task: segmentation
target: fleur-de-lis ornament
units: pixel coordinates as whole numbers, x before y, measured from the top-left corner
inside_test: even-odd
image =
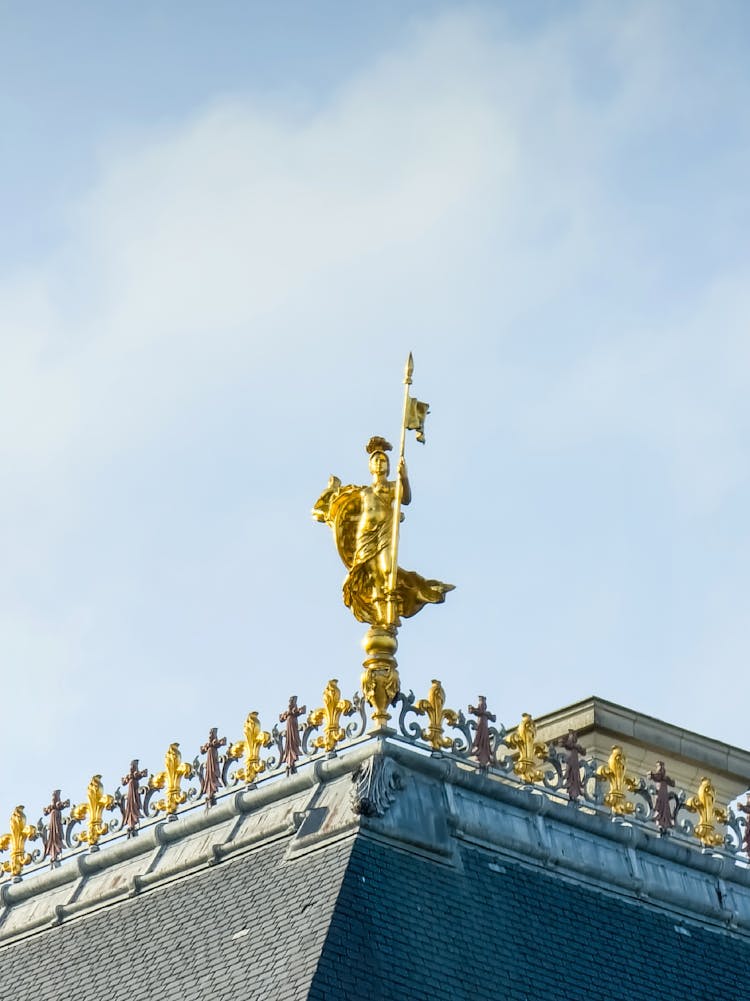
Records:
[[[627,774],[626,767],[626,758],[620,745],[613,745],[607,764],[597,768],[595,775],[596,779],[609,782],[609,788],[604,797],[604,802],[617,816],[633,814],[635,810],[634,804],[627,799],[626,791],[633,791],[638,787],[638,783],[634,777]]]
[[[24,867],[32,862],[31,856],[26,850],[26,842],[37,838],[38,834],[36,826],[27,824],[23,805],[19,805],[13,811],[10,818],[10,832],[0,837],[0,851],[10,851],[10,858],[2,863],[2,871],[11,874],[14,879],[20,879]]]
[[[79,841],[86,842],[92,847],[96,847],[100,839],[109,829],[108,824],[103,821],[103,811],[112,809],[115,800],[110,794],[105,794],[100,774],[95,774],[90,781],[87,788],[87,802],[74,806],[71,812],[71,816],[74,820],[81,821],[88,818],[87,829],[79,835]]]
[[[428,715],[429,724],[421,733],[422,738],[429,743],[435,751],[452,746],[453,740],[443,734],[443,721],[447,722],[451,726],[455,726],[458,722],[458,713],[454,710],[445,708],[445,692],[439,680],[433,679],[426,699],[420,699],[414,705],[415,711],[420,715]]]
[[[536,740],[536,726],[530,714],[523,712],[521,720],[515,729],[505,740],[506,745],[517,752],[513,765],[515,773],[527,783],[541,782],[543,778],[543,773],[538,765],[545,760],[548,754],[547,745]]]
[[[186,802],[188,796],[181,788],[181,780],[190,778],[193,773],[190,764],[182,761],[178,742],[173,742],[169,746],[165,755],[163,771],[149,778],[149,788],[156,790],[164,790],[164,797],[156,803],[157,812],[163,812],[172,817],[180,805]]]
[[[330,679],[323,693],[323,706],[311,712],[308,716],[307,723],[311,726],[316,728],[323,724],[323,733],[314,740],[314,746],[325,749],[329,753],[334,751],[337,744],[345,739],[346,734],[340,723],[341,715],[349,715],[352,711],[352,704],[350,700],[342,699],[337,679]]]
[[[246,718],[244,726],[244,739],[231,745],[228,754],[229,759],[234,759],[244,756],[243,765],[237,771],[238,778],[245,781],[247,785],[252,785],[259,774],[265,771],[266,765],[260,758],[260,752],[262,748],[270,746],[272,740],[269,732],[262,730],[257,711],[251,711]]]
[[[701,781],[696,795],[692,796],[686,801],[685,805],[688,810],[699,814],[699,820],[694,829],[695,835],[705,847],[717,847],[723,845],[725,840],[724,834],[716,831],[716,821],[722,824],[726,823],[728,819],[727,811],[720,807],[716,806],[716,790],[709,778],[704,776]]]

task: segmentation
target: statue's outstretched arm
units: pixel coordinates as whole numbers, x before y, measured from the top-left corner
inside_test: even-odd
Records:
[[[332,503],[339,495],[341,488],[341,481],[338,477],[331,475],[326,489],[320,496],[316,502],[312,510],[312,516],[316,521],[328,523],[330,516],[330,508]]]

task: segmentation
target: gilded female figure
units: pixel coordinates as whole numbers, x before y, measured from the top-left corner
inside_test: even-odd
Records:
[[[351,485],[342,487],[339,479],[332,475],[327,488],[315,504],[313,515],[317,520],[329,524],[333,531],[339,553],[349,572],[343,586],[344,602],[358,620],[372,625],[397,626],[401,618],[413,616],[427,603],[442,603],[446,593],[454,587],[437,580],[428,580],[413,571],[397,568],[395,594],[390,593],[389,586],[392,558],[393,517],[397,483],[388,479],[390,465],[387,453],[392,447],[383,437],[372,437],[366,447],[372,481],[368,486]],[[401,459],[398,473],[401,484],[401,504],[408,505],[411,500],[411,491],[405,464]]]

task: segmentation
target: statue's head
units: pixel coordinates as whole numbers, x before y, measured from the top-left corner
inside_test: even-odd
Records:
[[[381,474],[388,475],[390,467],[389,460],[386,452],[392,450],[392,446],[385,438],[378,436],[371,437],[366,446],[366,450],[370,456],[369,463],[369,468],[372,475],[377,475]]]

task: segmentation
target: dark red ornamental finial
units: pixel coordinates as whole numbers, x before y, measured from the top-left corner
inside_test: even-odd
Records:
[[[653,813],[653,817],[663,835],[674,826],[674,817],[669,798],[669,787],[674,786],[674,780],[667,775],[664,761],[657,761],[657,767],[649,773],[649,778],[657,784],[656,798]]]
[[[128,838],[136,836],[140,825],[140,820],[144,815],[143,811],[142,798],[145,790],[139,786],[139,782],[148,775],[148,769],[139,769],[139,759],[132,759],[129,771],[121,780],[122,785],[126,786],[126,794],[121,804],[123,819],[123,825],[126,829]]]
[[[44,839],[44,851],[43,858],[50,858],[50,867],[57,867],[64,847],[62,811],[70,806],[70,799],[62,801],[60,797],[60,789],[52,791],[51,803],[44,807],[43,814],[49,818],[47,827],[43,835]]]
[[[285,730],[284,749],[282,759],[285,763],[287,776],[296,772],[296,763],[301,754],[300,733],[298,718],[306,712],[306,706],[298,707],[296,694],[289,697],[288,709],[279,715],[279,721],[286,724]]]
[[[584,795],[584,788],[581,779],[581,767],[580,756],[585,754],[585,748],[579,744],[577,730],[569,729],[567,734],[560,741],[560,746],[566,751],[565,788],[570,800],[575,802]]]
[[[468,712],[477,718],[476,730],[470,753],[476,757],[481,769],[487,769],[491,761],[492,755],[491,742],[489,732],[489,722],[496,722],[496,715],[487,709],[487,703],[485,695],[478,695],[477,706],[468,706]]]
[[[200,795],[205,796],[207,809],[215,805],[216,801],[216,792],[223,784],[219,762],[218,749],[226,745],[227,741],[226,737],[218,738],[218,730],[215,726],[210,729],[208,741],[200,747],[201,753],[206,754],[206,760],[202,772]]]

